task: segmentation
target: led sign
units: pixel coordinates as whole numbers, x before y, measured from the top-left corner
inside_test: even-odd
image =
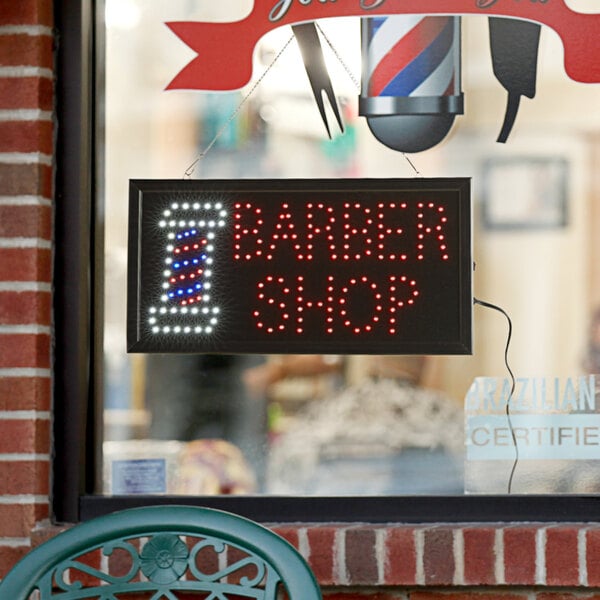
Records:
[[[403,354],[467,354],[471,352],[471,316],[470,185],[468,179],[380,179],[374,180],[277,180],[213,181],[135,180],[130,183],[128,324],[128,348],[132,352]]]

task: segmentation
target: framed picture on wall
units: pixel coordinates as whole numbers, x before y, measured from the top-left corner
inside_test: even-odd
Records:
[[[524,156],[505,158],[491,158],[483,164],[483,178],[482,220],[484,228],[498,230],[533,229],[548,229],[566,227],[568,220],[567,185],[568,177],[568,161],[561,157],[539,157]]]

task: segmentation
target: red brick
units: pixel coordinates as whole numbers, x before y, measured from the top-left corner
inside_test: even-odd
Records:
[[[7,66],[33,66],[51,69],[53,66],[53,39],[48,35],[13,34],[11,35],[0,35],[0,64]]]
[[[307,534],[310,549],[308,562],[320,584],[327,585],[334,583],[335,576],[334,571],[335,541],[337,528],[326,526],[320,527],[308,527]]]
[[[0,163],[0,195],[10,196],[17,195],[38,195],[47,198],[51,198],[52,190],[52,170],[50,166],[39,164],[10,164]]]
[[[50,336],[46,334],[0,334],[0,368],[50,368]]]
[[[401,591],[396,592],[394,591],[372,591],[366,592],[360,591],[338,592],[340,591],[330,592],[329,593],[326,589],[323,594],[324,600],[406,600],[406,594]]]
[[[37,120],[30,121],[8,121],[0,122],[0,152],[22,152],[26,153],[37,152],[50,155],[53,149],[53,125],[51,121]]]
[[[591,600],[595,597],[592,595],[586,595],[582,597],[581,595],[575,593],[553,592],[538,592],[535,597],[536,600],[575,600],[580,599]]]
[[[518,593],[499,591],[494,590],[487,592],[462,592],[454,593],[432,592],[411,592],[409,595],[410,600],[527,600],[530,596],[526,593]]]
[[[600,586],[600,529],[595,528],[587,531],[586,534],[586,555],[587,577],[589,586],[596,587]]]
[[[504,546],[504,570],[505,582],[508,584],[534,584],[536,572],[536,535],[537,529],[532,527],[517,527],[513,528],[507,528],[503,530]]]
[[[410,528],[391,528],[387,530],[385,547],[386,547],[385,569],[384,574],[385,584],[392,585],[411,585],[416,583],[416,549],[414,533],[414,529]]]
[[[51,282],[51,253],[50,249],[31,248],[0,248],[0,281],[17,281],[21,282],[26,281]]]
[[[546,575],[546,585],[577,585],[579,581],[578,552],[578,529],[573,527],[551,527],[546,530],[546,546],[545,553]]]
[[[0,419],[0,453],[50,453],[50,420],[5,419]]]
[[[455,570],[455,564],[453,550],[453,530],[450,528],[441,527],[424,530],[424,552],[423,559],[425,580],[425,584],[430,585],[447,585],[452,584]]]
[[[0,545],[0,578],[4,577],[13,566],[31,550],[28,546],[8,547]]]
[[[51,297],[49,292],[4,292],[0,291],[0,324],[38,324],[47,326],[50,325],[51,315]]]
[[[43,495],[49,495],[49,461],[45,460],[25,460],[21,461],[0,461],[0,495],[30,494]]]
[[[350,584],[368,584],[372,585],[378,583],[378,571],[376,547],[376,530],[371,527],[365,528],[359,527],[347,529],[345,535],[345,551],[346,569]]]
[[[0,537],[14,537],[21,538],[29,536],[36,523],[49,517],[49,504],[4,504],[0,506]]]
[[[50,240],[52,233],[52,211],[50,206],[36,205],[2,205],[0,208],[0,237],[35,237],[43,239]],[[0,122],[0,139],[2,126]]]
[[[294,548],[299,549],[299,543],[298,528],[293,526],[277,526],[270,529],[275,533],[290,543]]]
[[[39,410],[46,411],[50,410],[51,402],[51,383],[50,378],[36,377],[27,378],[25,377],[5,377],[0,379],[0,410]]]
[[[25,109],[37,109],[45,111],[50,111],[53,107],[53,83],[51,79],[42,77],[14,77],[9,78],[0,78],[0,109],[8,110]]]
[[[479,585],[496,583],[495,576],[495,529],[486,528],[463,529],[464,553],[464,580],[465,584],[479,584]]]
[[[70,525],[48,525],[44,526],[38,527],[33,531],[31,533],[31,543],[33,548],[38,546],[55,537],[60,533],[69,529],[73,526]]]
[[[53,26],[53,21],[52,8],[53,4],[52,0],[30,0],[26,1],[20,0],[18,1],[6,1],[0,2],[0,22],[4,25],[36,25]]]

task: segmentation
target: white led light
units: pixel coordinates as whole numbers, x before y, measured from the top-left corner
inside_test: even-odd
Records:
[[[196,201],[193,205],[193,207],[196,211],[197,210],[200,208],[200,204],[197,202]]]
[[[163,228],[166,227],[167,223],[165,220],[161,220],[160,222],[159,220],[159,227]]]
[[[169,257],[165,259],[165,264],[169,264],[168,265],[172,264],[173,261],[172,258]]]
[[[148,322],[153,325],[154,324],[158,321],[157,320],[155,317],[150,317],[152,318],[149,318]]]
[[[164,333],[168,333],[170,332],[170,328],[169,326],[165,326],[164,328],[163,326],[163,331]]]
[[[170,313],[173,314],[177,314],[178,311],[176,307],[173,307],[170,309]]]
[[[189,209],[189,203],[183,203],[182,206],[183,209],[185,210]]]
[[[212,311],[214,315],[215,314],[219,314],[220,312],[220,311],[219,307],[213,307]]]
[[[206,290],[207,289],[210,289],[211,285],[209,282],[206,282],[204,286]]]
[[[202,313],[204,314],[208,314],[209,310],[208,307],[203,307],[202,309]]]
[[[175,227],[176,223],[176,221],[175,220],[171,220],[170,222],[169,220],[169,226],[171,227]]]
[[[207,326],[205,331],[207,332],[205,333],[212,333],[213,330],[211,326]]]
[[[199,310],[197,307],[193,307],[191,310],[191,313],[195,315],[198,314]]]
[[[213,206],[208,202],[204,204],[204,208],[207,210],[208,210]]]
[[[167,237],[167,238],[171,240],[175,239],[175,234],[173,233],[169,233]]]
[[[205,227],[206,226],[206,222],[204,220],[200,220],[199,222],[199,226],[201,227]]]
[[[163,273],[164,276],[166,277],[170,277],[171,275],[171,271],[169,270],[165,270]]]
[[[169,289],[170,286],[168,282],[167,284],[166,282],[162,284],[162,288],[165,289]]]
[[[206,248],[207,252],[213,252],[214,250],[214,246],[212,244],[208,244]]]
[[[211,325],[216,325],[218,321],[216,318],[211,318],[210,321]]]
[[[218,222],[218,226],[222,228],[223,227],[225,226],[225,221],[221,220]]]
[[[166,209],[163,213],[164,216],[167,217],[171,215],[171,211],[168,209]]]
[[[181,327],[179,326],[175,326],[173,330],[176,333],[180,333],[181,331]]]
[[[166,295],[162,295],[161,297],[161,301],[163,302],[167,302],[168,300],[168,296]]]
[[[186,224],[184,220],[180,220],[178,224],[180,228],[181,227],[185,227]]]
[[[208,265],[212,265],[213,263],[213,259],[211,258],[207,258],[206,263]]]
[[[157,311],[158,310],[154,307],[150,307],[149,310],[149,311],[151,314],[155,314]]]
[[[222,208],[222,204],[221,202],[217,202],[215,205],[215,207],[218,211],[219,210]]]
[[[215,234],[213,232],[209,232],[207,235],[207,239],[211,239],[211,240],[215,238]]]
[[[209,270],[206,270],[204,274],[205,276],[205,278],[207,278],[211,277],[212,273],[212,270],[208,269]]]
[[[202,327],[198,326],[197,325],[194,329],[195,332],[198,333],[202,333]]]
[[[208,223],[209,228],[214,228],[215,226],[215,222],[214,220],[210,220]]]
[[[190,222],[189,220],[189,226],[194,227],[196,225],[196,221],[195,220],[191,220]]]
[[[173,203],[171,206],[172,209],[174,210],[179,208],[179,205],[177,203]]]
[[[160,329],[160,328],[156,326],[152,328],[152,332],[156,334],[157,333],[159,333]]]
[[[184,333],[190,333],[191,329],[189,326],[185,326],[187,327],[183,327],[185,328],[183,329]]]
[[[172,252],[174,249],[173,245],[167,245],[166,250],[168,252]]]
[[[210,295],[206,294],[204,294],[203,299],[204,302],[208,302],[210,299]]]
[[[165,307],[161,307],[159,311],[161,315],[162,314],[166,314],[167,310],[167,308]]]
[[[188,312],[188,308],[186,307],[182,307],[181,312],[183,314],[187,314]]]

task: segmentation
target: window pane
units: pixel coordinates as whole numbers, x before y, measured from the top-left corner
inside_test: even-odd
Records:
[[[485,17],[462,17],[462,72],[466,114],[457,117],[449,137],[429,150],[407,155],[378,143],[358,110],[361,50],[360,19],[331,19],[320,23],[324,53],[346,128],[341,134],[328,111],[333,137],[329,140],[313,97],[298,47],[288,26],[265,35],[255,51],[253,80],[240,91],[222,93],[164,89],[194,55],[164,24],[173,21],[234,21],[251,10],[251,0],[207,3],[184,0],[106,0],[106,16],[105,291],[104,493],[426,494],[461,494],[464,490],[464,400],[475,377],[508,377],[504,359],[508,325],[499,313],[475,306],[473,356],[191,355],[162,354],[128,355],[126,351],[127,221],[129,179],[172,178],[224,179],[472,177],[474,282],[475,296],[503,307],[514,321],[509,363],[517,377],[574,376],[599,370],[593,361],[599,345],[590,345],[590,360],[586,360],[591,309],[600,301],[600,287],[593,271],[600,245],[592,232],[600,217],[597,205],[600,115],[600,86],[578,84],[564,75],[560,39],[544,27],[539,56],[537,95],[534,100],[523,99],[514,129],[505,145],[496,143],[504,115],[506,95],[493,75]],[[562,483],[543,491],[566,493],[578,490]],[[517,491],[537,491],[519,479]]]

